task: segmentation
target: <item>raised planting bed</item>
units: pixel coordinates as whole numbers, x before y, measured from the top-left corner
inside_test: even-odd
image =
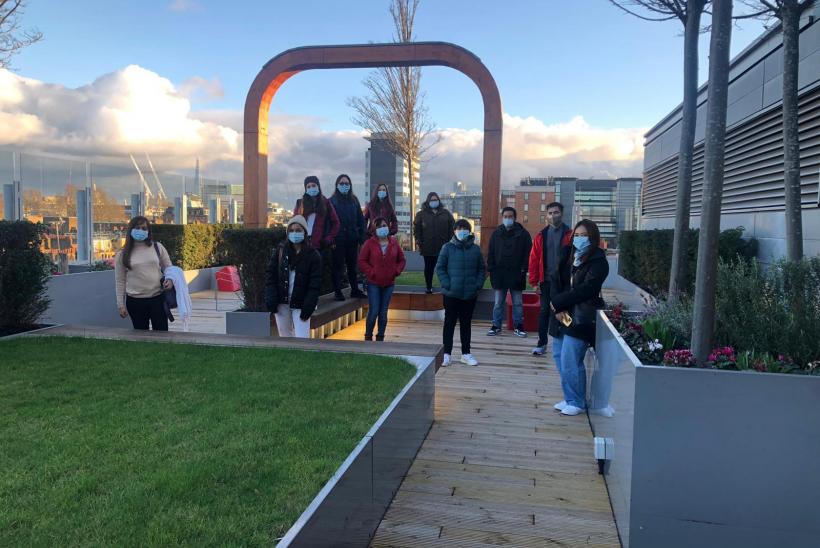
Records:
[[[604,470],[616,520],[625,546],[636,548],[650,547],[729,546],[815,546],[820,533],[820,522],[816,518],[820,476],[815,470],[820,449],[820,423],[815,414],[820,396],[820,376],[642,365],[603,311],[598,314],[595,359],[590,362],[589,408],[614,408],[614,417],[589,414],[595,436],[613,439],[611,459]]]
[[[69,545],[173,544],[200,545],[272,544],[280,539],[330,481],[339,479],[338,468],[361,449],[364,436],[378,453],[376,422],[390,422],[384,411],[402,406],[395,399],[421,371],[405,360],[359,354],[305,352],[288,349],[220,347],[52,337],[25,337],[0,342],[0,460],[0,545],[26,546],[58,543]],[[399,455],[391,480],[399,480],[411,448],[402,453],[390,448],[387,458]],[[370,500],[387,500],[375,490],[366,492]],[[378,524],[381,515],[356,520]],[[402,441],[404,423],[392,430]]]

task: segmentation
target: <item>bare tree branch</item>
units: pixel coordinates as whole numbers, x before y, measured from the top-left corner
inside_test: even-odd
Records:
[[[10,59],[22,49],[41,40],[43,36],[41,32],[35,28],[27,30],[20,30],[20,22],[25,6],[24,0],[0,0],[0,68],[10,68]]]
[[[643,20],[656,22],[661,21],[665,21],[680,18],[676,13],[670,11],[670,12],[660,17],[653,17],[642,15],[635,11],[626,7],[626,2],[623,0],[609,0],[611,4],[612,4],[623,11],[631,15]],[[635,0],[639,6],[648,9],[644,4],[638,0]],[[659,13],[655,10],[649,10],[657,13]],[[670,2],[674,2],[674,0],[670,0]]]

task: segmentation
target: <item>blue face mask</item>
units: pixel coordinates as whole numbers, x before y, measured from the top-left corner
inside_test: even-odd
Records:
[[[440,203],[438,200],[431,200],[429,203],[429,207],[435,209],[439,207]]]
[[[315,197],[319,195],[319,188],[317,187],[310,187],[306,189],[306,194],[311,197]]]
[[[288,234],[288,238],[290,242],[295,244],[302,243],[304,240],[305,236],[304,232],[289,232]]]
[[[133,239],[140,242],[145,241],[148,237],[148,232],[149,231],[135,228],[131,230],[131,235]]]
[[[377,197],[382,200],[386,198],[387,196],[387,192],[385,191],[378,191],[377,193]]]
[[[380,238],[384,238],[388,237],[389,233],[389,227],[380,227],[376,229],[376,235]]]
[[[346,194],[350,191],[350,187],[351,188],[349,184],[339,184],[337,188],[341,194]]]
[[[514,219],[508,218],[503,218],[502,221],[503,225],[507,228],[511,228],[514,224],[515,223]]]
[[[573,245],[575,249],[582,253],[589,249],[591,244],[587,236],[573,236]]]
[[[456,238],[460,241],[465,241],[463,240],[467,239],[470,234],[470,230],[462,230],[464,229],[455,231]]]

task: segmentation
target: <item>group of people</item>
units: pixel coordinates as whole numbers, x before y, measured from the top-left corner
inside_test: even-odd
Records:
[[[472,319],[479,293],[489,275],[494,294],[492,324],[486,335],[501,335],[507,293],[512,301],[514,336],[528,337],[524,328],[523,293],[528,281],[540,296],[538,342],[531,354],[545,355],[549,336],[553,338],[552,351],[565,399],[554,406],[565,415],[575,415],[585,410],[586,386],[584,359],[587,349],[594,344],[596,311],[604,305],[600,293],[609,268],[597,225],[588,219],[580,220],[572,229],[563,222],[563,205],[555,201],[547,207],[548,225],[533,238],[517,220],[517,211],[510,206],[502,209],[502,223],[491,233],[486,264],[468,219],[457,220],[442,206],[438,193],[430,192],[414,219],[416,245],[424,259],[426,292],[433,293],[433,275],[437,275],[444,303],[443,343],[444,349],[443,366],[451,365],[455,326],[460,328],[461,362],[475,367],[479,361],[471,354]],[[368,298],[369,306],[365,327],[365,340],[384,340],[389,306],[396,280],[406,266],[405,254],[395,236],[399,223],[386,185],[378,185],[364,209],[353,191],[349,175],[338,175],[331,198],[324,197],[318,177],[309,175],[304,181],[304,194],[295,204],[293,217],[287,222],[286,239],[273,251],[266,272],[265,299],[268,309],[273,312],[280,337],[310,337],[310,318],[316,309],[322,287],[323,263],[330,261],[335,298],[343,302],[342,284],[345,273],[350,287],[350,298]],[[131,316],[134,328],[167,330],[161,292],[173,288],[172,280],[164,280],[163,273],[171,264],[166,249],[151,237],[150,225],[145,217],[135,217],[130,223],[125,247],[117,256],[117,302],[121,317]],[[366,294],[359,286],[359,271],[364,275]]]

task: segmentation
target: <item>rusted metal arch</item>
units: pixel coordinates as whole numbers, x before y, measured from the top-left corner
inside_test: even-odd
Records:
[[[500,195],[500,175],[502,140],[502,112],[499,92],[491,73],[475,54],[461,47],[447,42],[416,42],[400,44],[379,44],[300,47],[283,52],[269,61],[258,74],[251,85],[245,102],[244,121],[244,208],[245,226],[252,228],[265,227],[267,222],[268,140],[269,108],[276,92],[290,78],[301,71],[315,69],[364,68],[395,66],[446,66],[458,70],[470,78],[478,87],[484,103],[484,127],[481,224],[483,251],[487,250],[491,232],[497,227]]]

